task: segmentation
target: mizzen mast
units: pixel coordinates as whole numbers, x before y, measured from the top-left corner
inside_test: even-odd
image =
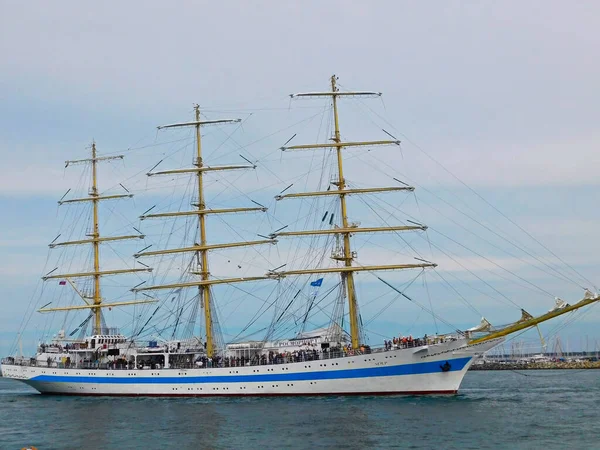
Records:
[[[66,279],[86,305],[54,308],[42,308],[38,312],[46,312],[65,311],[81,309],[91,309],[94,315],[94,334],[102,334],[102,318],[101,309],[105,307],[122,306],[143,303],[155,302],[154,298],[149,300],[118,302],[114,303],[102,303],[100,277],[107,275],[114,275],[139,272],[151,272],[152,268],[134,269],[121,269],[100,271],[100,243],[110,241],[133,239],[142,239],[146,236],[141,234],[106,237],[100,237],[98,208],[100,201],[116,199],[133,198],[133,193],[101,196],[98,189],[97,174],[97,162],[123,159],[124,155],[98,157],[95,142],[93,142],[91,148],[92,158],[66,161],[65,168],[70,165],[91,163],[92,169],[92,185],[87,197],[58,201],[59,205],[84,202],[92,202],[92,231],[86,235],[92,239],[88,239],[51,243],[48,247],[53,248],[72,245],[92,244],[93,252],[94,268],[93,272],[84,272],[57,274],[48,275],[42,278],[45,281],[51,279]],[[86,296],[79,291],[71,278],[81,278],[84,277],[93,277],[94,281],[93,292],[91,296]],[[92,300],[91,304],[88,300]]]
[[[199,105],[195,105],[195,121],[171,124],[157,127],[160,129],[195,126],[196,154],[192,168],[167,170],[147,173],[148,177],[162,175],[197,174],[198,201],[190,203],[196,210],[170,212],[141,215],[140,219],[198,216],[198,230],[200,242],[187,247],[141,252],[137,253],[134,257],[142,257],[191,252],[196,252],[199,270],[193,270],[188,273],[200,276],[200,280],[143,287],[133,291],[140,291],[197,287],[200,301],[203,310],[206,334],[206,351],[209,358],[213,357],[215,350],[211,301],[211,285],[225,284],[267,279],[268,277],[255,277],[220,279],[210,279],[208,251],[209,250],[277,243],[275,239],[271,238],[263,240],[212,244],[208,244],[206,229],[206,215],[225,214],[249,212],[266,212],[267,208],[260,207],[212,209],[207,208],[205,199],[204,178],[204,172],[236,170],[241,169],[255,169],[256,165],[235,165],[213,166],[206,165],[203,159],[202,151],[201,134],[200,130],[202,126],[213,125],[239,123],[242,119],[201,120]]]
[[[331,92],[313,92],[292,94],[290,98],[309,97],[331,97],[333,106],[334,134],[331,143],[302,145],[282,147],[282,151],[317,149],[335,149],[337,158],[338,177],[337,181],[330,183],[337,186],[337,190],[331,190],[316,192],[293,193],[275,196],[276,200],[303,197],[312,197],[328,195],[338,195],[340,199],[342,226],[326,230],[311,230],[273,233],[270,237],[291,236],[305,236],[331,234],[343,235],[343,241],[341,254],[334,254],[331,258],[344,263],[342,267],[270,272],[273,277],[282,277],[288,275],[295,275],[314,274],[335,272],[340,273],[342,284],[346,290],[348,299],[352,346],[355,350],[361,345],[356,291],[354,283],[354,272],[363,271],[396,270],[435,267],[434,263],[412,264],[398,264],[367,266],[353,266],[356,256],[351,247],[351,235],[355,233],[393,232],[425,230],[427,226],[416,224],[412,226],[371,227],[362,228],[349,222],[346,200],[347,195],[401,191],[414,191],[414,187],[409,186],[359,189],[346,189],[347,185],[343,170],[343,162],[342,153],[345,148],[360,148],[387,145],[400,145],[400,140],[356,141],[345,142],[341,141],[338,111],[338,99],[344,97],[381,96],[380,92],[363,91],[345,92],[340,92],[336,84],[337,78],[334,74],[331,78]]]

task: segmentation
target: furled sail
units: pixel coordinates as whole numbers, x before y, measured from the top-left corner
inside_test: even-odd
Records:
[[[598,295],[594,293],[587,289],[585,289],[584,298],[586,300],[596,298]]]
[[[534,318],[533,316],[523,309],[521,309],[521,314],[522,312],[521,318],[515,323],[518,323],[525,322]]]
[[[570,305],[561,299],[557,297],[555,299],[555,305],[552,309],[547,312],[550,312],[557,311],[569,306],[571,306]]]
[[[477,332],[490,331],[492,326],[490,322],[484,317],[482,317],[480,324],[466,330],[468,332]]]

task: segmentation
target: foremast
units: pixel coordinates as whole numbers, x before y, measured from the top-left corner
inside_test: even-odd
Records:
[[[90,309],[94,316],[94,334],[102,334],[102,316],[101,311],[103,307],[123,306],[135,304],[155,302],[154,299],[146,300],[109,303],[102,303],[101,284],[100,280],[102,276],[141,272],[151,272],[152,268],[134,269],[121,269],[100,271],[100,250],[99,246],[102,242],[142,238],[146,237],[142,234],[105,237],[101,237],[99,227],[99,202],[106,200],[132,198],[133,194],[125,194],[101,196],[98,189],[97,162],[123,159],[124,155],[98,157],[95,141],[91,147],[91,158],[79,160],[70,160],[65,162],[65,168],[70,165],[91,163],[92,169],[92,185],[88,193],[88,197],[57,201],[59,205],[84,202],[92,202],[92,231],[86,235],[92,239],[58,242],[49,244],[50,249],[62,246],[92,244],[93,250],[93,262],[94,268],[93,272],[84,272],[46,275],[41,279],[45,281],[51,279],[66,279],[85,304],[77,306],[50,308],[42,308],[38,312],[48,312],[65,311],[81,309]],[[86,295],[78,289],[72,278],[85,278],[92,277],[94,281],[92,295]]]
[[[357,189],[346,189],[347,184],[344,176],[342,152],[345,148],[354,147],[368,147],[386,145],[400,145],[400,140],[390,140],[355,142],[342,142],[340,134],[338,107],[338,99],[345,96],[381,96],[381,93],[368,91],[340,92],[336,84],[337,78],[334,74],[331,78],[331,92],[315,92],[291,94],[291,98],[304,97],[330,97],[333,105],[334,130],[333,143],[282,147],[281,151],[313,149],[328,149],[335,148],[337,158],[338,180],[332,183],[337,186],[337,190],[297,193],[276,196],[276,200],[281,200],[286,198],[313,197],[327,195],[339,195],[342,223],[342,227],[325,230],[313,230],[273,233],[270,237],[291,236],[300,236],[334,234],[343,236],[343,244],[341,254],[333,254],[331,258],[343,262],[342,267],[309,269],[272,272],[271,276],[280,277],[291,275],[297,275],[327,273],[340,273],[342,285],[346,290],[349,308],[350,330],[352,346],[356,350],[361,346],[357,296],[354,281],[354,272],[365,271],[394,270],[435,267],[434,263],[381,265],[371,266],[356,266],[352,264],[356,257],[351,246],[351,234],[356,233],[368,233],[425,230],[426,226],[417,224],[413,226],[367,227],[361,228],[349,222],[346,195],[400,191],[414,191],[414,187],[409,186]]]
[[[137,253],[135,257],[142,257],[189,252],[196,253],[199,270],[191,271],[190,274],[200,276],[199,280],[194,281],[150,286],[133,290],[140,291],[167,289],[173,289],[193,287],[197,288],[201,306],[204,311],[204,319],[206,338],[206,351],[208,359],[215,355],[215,347],[211,299],[211,285],[226,284],[267,279],[267,276],[255,277],[220,279],[211,279],[210,275],[208,251],[215,249],[223,249],[237,247],[276,243],[276,239],[212,244],[208,244],[206,229],[206,216],[217,214],[231,214],[249,212],[266,212],[268,208],[260,207],[209,209],[205,200],[204,173],[214,171],[225,171],[243,169],[255,169],[256,165],[237,165],[211,166],[205,165],[202,154],[201,127],[207,125],[239,123],[241,119],[201,120],[200,107],[195,105],[195,121],[159,126],[158,129],[185,127],[195,127],[196,155],[192,168],[168,170],[148,173],[148,176],[171,174],[197,174],[198,203],[191,203],[195,210],[141,215],[139,219],[198,216],[198,231],[200,239],[200,243],[185,247]]]

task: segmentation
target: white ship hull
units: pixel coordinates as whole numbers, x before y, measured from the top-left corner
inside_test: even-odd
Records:
[[[68,369],[11,365],[2,365],[3,376],[22,381],[44,394],[115,396],[260,396],[283,395],[329,395],[456,394],[463,378],[474,359],[483,352],[498,344],[500,339],[475,346],[467,346],[458,341],[417,348],[401,349],[349,357],[283,364],[222,368],[139,370]]]

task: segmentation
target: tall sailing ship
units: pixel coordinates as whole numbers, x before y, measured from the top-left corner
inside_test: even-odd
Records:
[[[86,163],[92,166],[92,186],[87,197],[59,201],[60,204],[88,202],[92,205],[92,227],[87,239],[50,243],[51,248],[84,245],[92,245],[93,270],[88,272],[48,273],[42,279],[68,283],[81,300],[81,305],[48,308],[45,304],[38,312],[55,313],[89,310],[87,318],[68,336],[62,330],[49,342],[40,343],[34,357],[12,356],[2,359],[2,376],[25,382],[43,394],[174,396],[228,396],[394,394],[455,394],[470,366],[480,355],[502,342],[508,334],[536,327],[541,323],[599,301],[600,297],[586,290],[584,298],[572,305],[557,299],[556,305],[547,313],[534,317],[525,311],[516,323],[494,328],[485,318],[475,327],[446,334],[428,334],[418,338],[398,336],[385,341],[383,346],[368,345],[363,329],[357,290],[357,275],[367,272],[427,270],[437,267],[435,263],[419,258],[414,262],[390,261],[386,264],[363,265],[353,247],[353,236],[359,234],[423,232],[428,227],[416,222],[383,226],[362,226],[349,220],[348,196],[412,192],[415,188],[403,183],[397,186],[356,188],[348,185],[343,166],[345,150],[400,145],[398,140],[356,141],[341,140],[337,103],[344,98],[381,96],[377,91],[340,91],[334,75],[331,79],[331,91],[293,94],[292,98],[328,98],[331,102],[334,135],[325,143],[281,147],[284,152],[309,150],[331,152],[336,168],[327,188],[313,192],[287,192],[287,188],[275,197],[276,201],[320,199],[336,199],[334,210],[328,210],[320,221],[321,228],[288,231],[285,226],[259,239],[209,244],[207,222],[213,216],[266,212],[267,208],[259,204],[249,207],[211,208],[205,200],[205,177],[213,172],[254,169],[256,165],[209,165],[203,160],[201,130],[204,126],[237,123],[239,119],[203,120],[197,105],[193,121],[162,126],[158,129],[189,127],[195,131],[195,157],[192,167],[150,172],[149,177],[195,175],[196,181],[190,210],[142,214],[141,220],[193,219],[196,229],[186,246],[148,251],[150,245],[133,255],[140,259],[179,255],[188,263],[179,268],[179,281],[146,285],[145,280],[130,289],[137,295],[135,300],[104,302],[101,279],[113,275],[152,272],[152,267],[140,261],[142,268],[101,270],[99,245],[106,242],[145,238],[143,234],[103,237],[99,229],[98,204],[106,200],[129,198],[132,194],[100,195],[97,184],[97,164],[123,156],[99,157],[93,143],[91,158],[66,163]],[[326,276],[339,278],[334,288],[336,296],[330,322],[323,327],[306,331],[307,320],[315,304],[316,293],[306,296],[305,315],[296,333],[285,338],[276,337],[275,329],[300,294],[296,284],[290,283],[273,302],[280,305],[262,339],[223,343],[215,308],[219,301],[212,287],[257,282],[279,284],[296,277],[302,286],[318,289]],[[302,267],[294,269],[292,260],[259,276],[221,278],[210,274],[210,251],[277,244],[278,240],[295,237],[314,239],[331,255],[304,259]],[[171,338],[142,340],[142,333],[158,311],[158,306],[142,326],[127,335],[107,326],[103,312],[106,308],[125,307],[166,301],[185,290],[194,290],[192,315],[202,317],[204,334],[178,339],[175,332],[180,322],[180,313],[174,312],[174,329]],[[389,289],[410,300],[403,291],[377,275]],[[169,294],[161,300],[150,295],[149,291]],[[161,277],[160,267],[154,277],[154,282]]]

